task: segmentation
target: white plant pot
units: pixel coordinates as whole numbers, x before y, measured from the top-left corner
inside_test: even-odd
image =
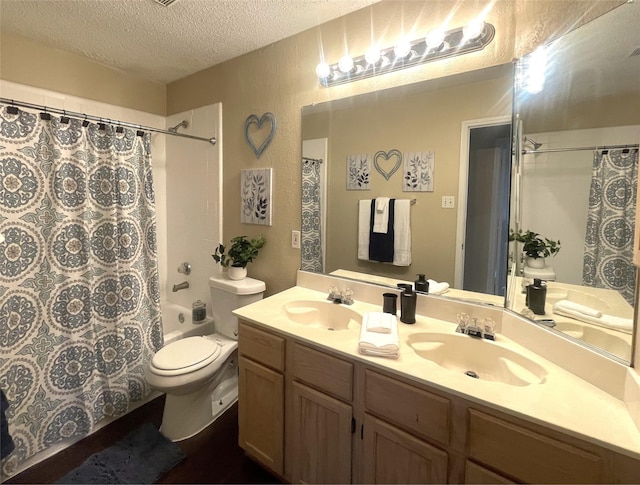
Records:
[[[234,280],[241,280],[247,277],[247,271],[246,267],[230,266],[229,265],[228,271],[228,275],[229,279]]]
[[[541,269],[545,267],[546,265],[545,258],[540,258],[526,257],[525,262],[528,267],[532,268]]]

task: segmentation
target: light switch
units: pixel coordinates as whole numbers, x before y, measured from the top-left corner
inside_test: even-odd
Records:
[[[455,208],[455,196],[442,196],[442,208]]]
[[[301,235],[300,231],[294,230],[292,232],[291,243],[291,247],[296,249],[300,249],[300,239]]]

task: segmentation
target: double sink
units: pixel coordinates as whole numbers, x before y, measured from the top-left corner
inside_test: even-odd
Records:
[[[419,357],[449,372],[475,379],[480,383],[500,383],[512,386],[523,386],[543,384],[548,373],[544,366],[502,345],[498,336],[496,342],[475,338],[465,335],[455,333],[452,326],[451,332],[433,331],[422,331],[410,332],[403,338],[403,324],[399,330],[401,346],[405,345]],[[282,308],[282,315],[288,322],[311,328],[329,331],[348,332],[356,345],[360,332],[363,314],[348,306],[320,300],[298,300],[285,303]]]

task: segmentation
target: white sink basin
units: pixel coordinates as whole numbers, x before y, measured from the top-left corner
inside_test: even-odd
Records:
[[[619,332],[605,330],[596,326],[587,323],[577,322],[571,322],[557,319],[554,329],[573,337],[600,348],[607,352],[611,353],[627,360],[631,360],[631,336],[621,335],[615,335]]]
[[[302,325],[330,330],[335,330],[360,329],[362,318],[360,314],[347,306],[327,301],[306,300],[287,302],[283,307],[283,311],[285,315],[290,321]]]
[[[544,383],[547,373],[546,369],[539,364],[515,352],[502,347],[491,341],[477,339],[466,335],[438,333],[419,333],[410,336],[406,341],[417,355],[436,364],[445,369],[461,375],[467,374],[470,378],[475,377],[480,381],[497,382],[514,386],[525,386]]]

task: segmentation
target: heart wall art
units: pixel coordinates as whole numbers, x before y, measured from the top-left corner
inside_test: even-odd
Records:
[[[379,151],[375,154],[373,162],[376,169],[386,180],[389,180],[392,175],[400,168],[403,157],[401,152],[396,149],[392,149],[387,152]]]
[[[267,112],[259,117],[255,114],[251,114],[246,120],[244,126],[244,133],[246,142],[258,159],[269,145],[273,139],[276,129],[276,119],[274,113]]]

